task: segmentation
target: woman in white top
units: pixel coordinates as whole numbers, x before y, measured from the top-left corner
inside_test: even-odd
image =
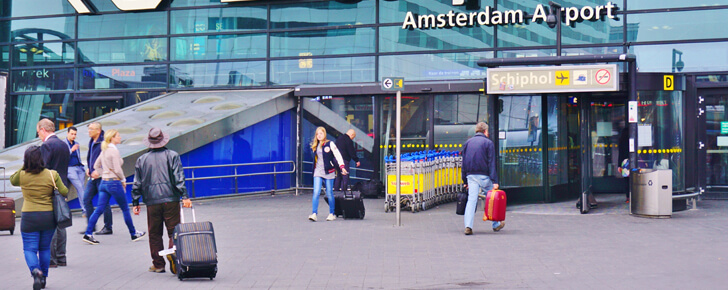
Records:
[[[97,221],[100,216],[108,204],[111,197],[113,197],[121,209],[132,240],[136,241],[142,238],[146,232],[139,232],[134,227],[126,197],[126,188],[125,176],[122,169],[123,161],[116,146],[121,143],[121,136],[118,131],[113,129],[106,132],[101,146],[102,150],[93,167],[96,172],[101,172],[101,181],[99,187],[99,196],[98,205],[89,219],[85,235],[83,237],[83,241],[94,245],[100,243],[92,235]]]
[[[326,220],[331,221],[336,219],[334,214],[335,204],[333,193],[333,185],[336,174],[336,166],[341,169],[342,174],[347,175],[348,173],[345,169],[343,159],[334,142],[327,140],[325,127],[318,127],[315,132],[315,137],[311,144],[311,148],[314,154],[314,161],[313,179],[314,187],[312,201],[312,213],[308,219],[312,221],[317,221],[317,215],[320,193],[322,182],[326,181],[326,193],[329,203],[329,214]]]

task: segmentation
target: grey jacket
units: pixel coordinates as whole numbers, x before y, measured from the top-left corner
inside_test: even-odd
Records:
[[[132,191],[133,205],[135,206],[139,205],[139,199],[143,196],[144,203],[148,205],[159,204],[169,202],[179,202],[180,198],[184,199],[188,198],[187,191],[185,185],[185,179],[180,158],[178,153],[163,147],[164,148],[151,149],[146,153],[139,157],[136,162],[134,180]]]

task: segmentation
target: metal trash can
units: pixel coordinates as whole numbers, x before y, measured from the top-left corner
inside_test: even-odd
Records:
[[[639,169],[630,173],[632,185],[632,191],[630,205],[630,214],[638,216],[658,218],[670,218],[672,213],[672,170]]]

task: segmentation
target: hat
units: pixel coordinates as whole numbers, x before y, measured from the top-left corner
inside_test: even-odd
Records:
[[[149,130],[148,137],[144,138],[143,142],[148,148],[153,149],[164,147],[168,143],[169,139],[169,135],[164,133],[161,129],[155,127]]]

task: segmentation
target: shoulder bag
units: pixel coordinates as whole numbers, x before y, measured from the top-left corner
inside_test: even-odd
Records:
[[[50,176],[52,180],[54,188],[53,195],[53,207],[54,217],[58,228],[66,228],[72,226],[72,219],[71,215],[70,208],[67,203],[66,198],[59,193],[55,181],[52,171],[49,170]]]

